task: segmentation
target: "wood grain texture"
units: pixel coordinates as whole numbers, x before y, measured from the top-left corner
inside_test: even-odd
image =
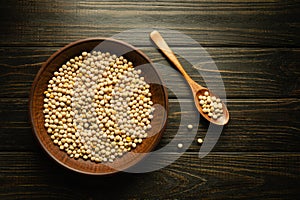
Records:
[[[300,182],[299,171],[299,131],[300,71],[299,0],[187,0],[171,0],[149,1],[125,0],[121,2],[116,0],[103,1],[31,0],[0,1],[0,182],[0,199],[133,199],[298,199]],[[144,29],[149,27],[172,29],[188,35],[206,49],[216,63],[225,85],[231,117],[229,124],[223,131],[219,140],[212,152],[202,160],[198,159],[199,145],[194,142],[180,159],[168,167],[151,173],[137,174],[120,173],[116,176],[94,177],[77,174],[58,165],[44,153],[35,139],[28,121],[28,99],[30,87],[37,72],[50,55],[60,48],[73,41],[89,37],[109,37],[129,29]],[[191,118],[184,119],[184,125],[179,125],[181,116],[188,114],[192,117],[196,117],[193,107],[184,112],[180,110],[179,105],[190,105],[190,92],[186,83],[149,41],[145,42],[150,31],[141,30],[135,34],[126,34],[118,38],[140,47],[155,62],[161,65],[159,69],[165,82],[169,85],[170,111],[167,127],[159,147],[167,145],[173,138],[179,128],[185,128]],[[203,54],[196,55],[194,44],[184,42],[176,34],[164,35],[171,48],[180,53],[184,50],[189,59],[194,60],[201,58],[203,62],[193,67],[180,54],[180,60],[187,71],[196,82],[206,85],[198,70],[207,77],[206,83],[217,89],[221,83],[216,77],[218,71],[208,69],[211,62],[205,63],[207,56]],[[197,135],[203,138],[207,130],[207,124],[201,120]],[[172,87],[178,88],[179,101],[171,91]],[[182,142],[184,138],[175,142]]]
[[[39,153],[7,152],[0,152],[0,181],[2,185],[0,189],[0,197],[7,200],[20,198],[25,199],[37,199],[41,198],[48,199],[108,199],[182,199],[295,199],[299,194],[299,175],[300,153],[212,153],[200,160],[195,153],[186,153],[175,162],[169,166],[161,170],[150,173],[138,174],[119,173],[112,176],[99,177],[82,175],[74,172],[69,171],[59,166],[43,154]],[[114,192],[111,192],[110,188],[114,188]]]
[[[254,152],[263,151],[276,152],[280,151],[285,152],[293,151],[300,152],[300,137],[299,139],[300,124],[299,120],[300,114],[300,100],[295,98],[291,99],[232,99],[228,100],[228,107],[231,114],[231,118],[229,124],[225,127],[221,136],[213,151],[226,152]],[[35,139],[29,124],[28,103],[28,99],[8,99],[0,99],[0,108],[1,112],[0,117],[0,140],[1,142],[0,151],[37,151],[41,149]],[[189,133],[186,127],[193,118],[197,118],[198,114],[195,109],[192,100],[179,100],[169,100],[169,115],[166,128],[161,141],[158,146],[158,149],[170,143],[177,133],[184,135]],[[198,128],[197,136],[203,138],[206,136],[207,128],[207,124],[202,118],[198,127],[194,124],[194,128]],[[194,141],[189,148],[189,151],[198,152],[201,147]],[[176,149],[177,143],[187,141],[190,136],[188,135],[175,140],[173,147]],[[184,122],[180,122],[182,113],[187,117]],[[180,109],[181,105],[185,110]],[[178,130],[181,126],[182,130]]]
[[[210,70],[210,66],[211,62],[206,62],[209,58],[208,54],[195,53],[199,48],[174,48],[174,52],[184,55],[185,59],[180,56],[179,58],[187,72],[195,81],[204,86],[209,85],[217,90],[221,88],[221,84],[223,80],[228,98],[265,98],[300,97],[300,68],[298,67],[300,60],[300,49],[264,48],[204,48],[214,61],[219,70]],[[28,97],[33,80],[41,66],[58,48],[42,47],[43,48],[34,47],[26,48],[28,47],[2,48],[0,50],[0,97]],[[190,98],[190,90],[186,82],[182,77],[163,56],[155,47],[140,48],[153,62],[158,64],[156,68],[161,74],[164,81],[170,89],[168,90],[170,98],[175,98],[175,94],[170,91],[176,87],[178,91],[176,95],[182,98]],[[193,68],[187,60],[194,63],[198,63]],[[220,72],[222,79],[218,78]],[[206,83],[203,79],[206,78]]]
[[[300,41],[298,32],[299,28],[299,21],[297,17],[299,6],[298,2],[294,0],[254,0],[250,1],[240,0],[217,1],[213,0],[207,1],[174,1],[142,1],[128,0],[120,2],[116,1],[72,1],[62,0],[53,2],[45,0],[35,1],[20,0],[22,1],[1,1],[0,9],[1,17],[1,27],[6,27],[0,31],[0,45],[11,46],[63,46],[69,42],[88,37],[109,37],[125,30],[139,28],[158,27],[176,30],[188,35],[205,46],[264,46],[299,47]],[[177,41],[178,46],[182,42],[171,36],[172,40]],[[136,38],[137,44],[140,39]]]

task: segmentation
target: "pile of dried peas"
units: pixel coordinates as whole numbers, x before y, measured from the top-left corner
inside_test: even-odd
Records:
[[[108,52],[104,53],[97,51],[91,53],[83,52],[81,55],[71,59],[59,68],[51,79],[45,92],[44,107],[45,127],[54,144],[58,145],[60,149],[66,152],[72,158],[81,158],[97,162],[113,162],[116,158],[133,149],[147,137],[147,130],[151,129],[150,123],[152,118],[154,109],[151,99],[150,85],[145,82],[144,77],[140,76],[142,70],[136,70],[131,62],[121,56],[112,55]]]
[[[205,90],[204,95],[201,95],[197,98],[199,98],[199,102],[202,108],[203,112],[207,114],[210,117],[216,120],[217,119],[223,115],[223,106],[221,102],[221,99],[214,96],[211,96],[207,90],[206,92]]]

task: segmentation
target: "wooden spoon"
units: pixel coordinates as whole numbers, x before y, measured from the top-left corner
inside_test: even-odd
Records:
[[[203,97],[205,92],[208,91],[210,96],[216,96],[210,92],[209,89],[202,86],[198,84],[194,81],[191,78],[186,72],[171,49],[162,37],[158,31],[154,31],[150,33],[150,37],[152,40],[163,53],[177,68],[182,74],[188,83],[192,91],[196,107],[202,116],[209,121],[215,124],[220,125],[224,125],[228,123],[229,119],[229,114],[228,110],[226,106],[222,101],[222,105],[223,113],[219,118],[215,119],[214,119],[208,116],[208,114],[204,113],[201,104],[200,106],[199,97],[201,94]]]

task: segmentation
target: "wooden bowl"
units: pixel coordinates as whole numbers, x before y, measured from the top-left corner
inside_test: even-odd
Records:
[[[90,38],[74,42],[62,48],[52,55],[42,66],[34,80],[30,96],[29,106],[31,121],[35,135],[39,142],[48,154],[55,160],[62,165],[70,169],[81,173],[99,175],[114,173],[128,168],[134,165],[143,159],[146,155],[145,153],[152,151],[159,141],[165,128],[168,108],[168,98],[166,89],[163,85],[160,77],[149,58],[142,52],[136,48],[124,42],[113,39],[105,38]],[[134,66],[142,66],[141,70],[146,82],[150,83],[150,90],[152,94],[152,99],[155,108],[162,106],[164,109],[159,108],[155,109],[151,123],[152,127],[148,132],[149,137],[147,138],[132,151],[134,153],[126,153],[121,157],[116,159],[111,163],[97,163],[87,160],[70,158],[65,151],[61,151],[58,146],[53,143],[44,126],[43,103],[44,96],[43,92],[47,89],[48,82],[52,77],[54,72],[63,64],[70,59],[81,54],[81,52],[86,51],[88,52],[94,50],[98,50],[102,52],[109,52],[120,56],[122,55],[134,64]]]

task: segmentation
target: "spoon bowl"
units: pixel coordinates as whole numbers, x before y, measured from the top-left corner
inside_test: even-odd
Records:
[[[199,95],[203,95],[207,90],[211,96],[219,97],[209,91],[209,89],[202,86],[197,83],[193,80],[191,78],[186,72],[173,52],[158,31],[153,31],[150,33],[150,37],[152,40],[162,52],[177,68],[182,74],[188,83],[192,91],[196,107],[201,115],[207,120],[217,125],[224,125],[228,123],[229,119],[229,113],[227,108],[225,104],[221,100],[223,113],[219,118],[215,119],[214,119],[210,117],[206,114],[204,113],[199,100]]]

